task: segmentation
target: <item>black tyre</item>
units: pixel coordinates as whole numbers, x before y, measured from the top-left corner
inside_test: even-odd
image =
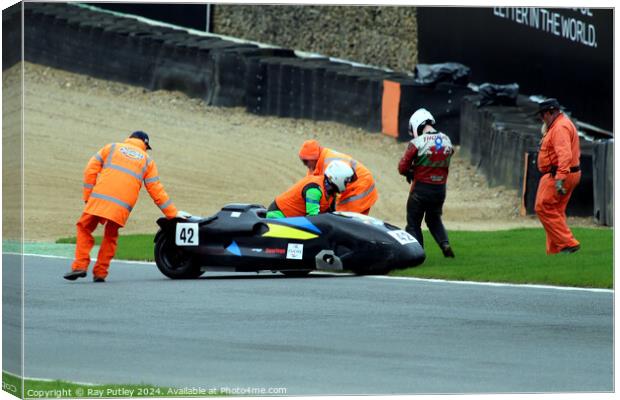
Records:
[[[283,274],[288,277],[304,277],[308,275],[311,271],[312,270],[282,270],[284,271],[279,271]]]
[[[192,256],[175,245],[174,240],[170,235],[161,235],[155,244],[155,259],[158,269],[166,276],[172,279],[192,279],[197,278],[202,275],[200,265],[193,260]]]

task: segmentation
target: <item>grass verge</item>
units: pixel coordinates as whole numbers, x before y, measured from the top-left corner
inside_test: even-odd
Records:
[[[454,259],[445,259],[429,233],[425,231],[425,249],[427,253],[427,259],[420,267],[391,272],[391,275],[456,280],[539,284],[599,288],[613,288],[613,229],[574,228],[573,233],[581,243],[581,250],[573,254],[561,254],[546,256],[545,251],[546,233],[541,229],[521,229],[487,232],[452,231],[448,233],[456,256]]]
[[[191,397],[222,396],[217,388],[199,388],[195,387],[179,388],[164,387],[145,384],[108,384],[98,385],[82,384],[59,380],[48,380],[26,379],[23,381],[25,398],[119,398],[142,397]],[[19,377],[3,371],[2,377],[4,390],[13,395],[21,398],[22,381]]]
[[[131,235],[119,235],[117,250],[115,255],[115,259],[138,261],[154,261],[154,235],[138,234],[133,234]],[[76,237],[70,237],[68,238],[62,238],[57,240],[56,243],[61,244],[76,244]],[[100,246],[102,237],[97,235],[95,238],[95,244]]]
[[[561,254],[550,256],[545,255],[545,233],[543,229],[528,228],[498,231],[449,231],[451,243],[456,254],[456,259],[445,259],[429,233],[425,232],[427,259],[421,266],[392,272],[391,275],[397,276],[490,282],[523,283],[600,288],[613,288],[613,230],[606,228],[574,228],[573,233],[581,243],[582,249],[575,254]],[[126,235],[119,238],[116,259],[153,261],[153,235]],[[75,237],[57,240],[57,243],[75,243]],[[100,243],[101,237],[96,237],[96,243]]]

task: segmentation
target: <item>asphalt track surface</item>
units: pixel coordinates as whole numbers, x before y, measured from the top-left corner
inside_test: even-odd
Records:
[[[89,278],[70,283],[61,278],[71,262],[66,259],[25,256],[25,376],[99,383],[146,383],[184,387],[219,388],[287,388],[287,395],[548,392],[596,392],[613,390],[613,292],[607,291],[564,290],[549,288],[460,284],[441,282],[363,277],[318,275],[305,278],[286,278],[269,273],[260,275],[208,273],[199,280],[175,281],[163,277],[153,264],[113,262],[108,282],[96,285]],[[19,313],[15,288],[6,279],[15,278],[17,256],[3,255],[5,313]],[[5,342],[17,336],[14,325],[3,324],[5,369],[11,358],[20,355]]]

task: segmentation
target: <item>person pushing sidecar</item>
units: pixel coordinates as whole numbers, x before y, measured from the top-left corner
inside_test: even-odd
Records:
[[[325,170],[324,175],[308,175],[297,182],[286,191],[277,196],[268,208],[267,213],[267,218],[280,218],[302,216],[312,216],[332,210],[333,206],[334,196],[338,193],[342,193],[350,183],[353,176],[354,172],[350,165],[340,160],[330,162]]]

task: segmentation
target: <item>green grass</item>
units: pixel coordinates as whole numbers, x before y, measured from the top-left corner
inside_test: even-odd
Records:
[[[219,390],[215,388],[174,388],[142,384],[118,384],[90,385],[58,380],[47,381],[49,380],[25,379],[24,384],[24,398],[118,398],[141,397],[193,397],[220,396]],[[21,390],[22,380],[16,376],[3,371],[2,377],[4,390],[11,394],[21,398]]]
[[[425,232],[425,249],[427,253],[427,260],[421,266],[404,270],[391,272],[391,275],[456,280],[541,284],[567,286],[606,288],[613,288],[613,229],[574,228],[573,233],[581,243],[581,250],[573,254],[561,254],[546,256],[545,251],[545,232],[541,229],[520,229],[501,231],[483,232],[453,231],[449,232],[450,241],[456,255],[454,259],[445,259],[429,233]]]
[[[138,234],[133,234],[131,235],[123,235],[119,236],[118,245],[115,257],[115,259],[138,261],[154,261],[154,235]],[[56,243],[63,244],[76,244],[76,237],[70,237],[68,238],[62,238],[57,240]],[[102,237],[96,235],[95,240],[95,244],[100,245]]]
[[[422,266],[393,272],[390,275],[457,280],[492,282],[523,283],[582,287],[613,288],[613,230],[606,228],[574,228],[573,233],[581,243],[582,249],[573,255],[561,254],[550,256],[545,255],[545,233],[543,229],[528,228],[502,231],[449,231],[450,240],[456,255],[456,259],[445,259],[429,233],[424,232],[427,258]],[[153,235],[126,235],[120,237],[116,257],[117,259],[153,261]],[[57,243],[75,243],[75,238],[60,239]],[[95,242],[100,243],[101,238],[97,237]]]
[[[22,380],[15,375],[9,374],[3,371],[2,376],[2,387],[3,391],[10,393],[10,394],[21,398],[22,390]]]

